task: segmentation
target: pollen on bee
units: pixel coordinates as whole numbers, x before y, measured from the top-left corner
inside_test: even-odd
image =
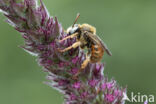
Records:
[[[96,34],[96,28],[86,23],[84,24],[82,24],[81,27],[88,27],[90,31],[94,34]]]

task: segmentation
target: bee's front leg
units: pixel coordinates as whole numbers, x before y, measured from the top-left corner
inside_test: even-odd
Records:
[[[62,50],[60,49],[57,50],[60,52],[65,52],[73,48],[76,48],[82,44],[80,43],[82,42],[78,41],[73,44],[73,45],[66,48]]]
[[[78,34],[79,33],[75,33],[73,34],[68,36],[62,39],[63,40],[59,40],[57,41],[61,42],[70,38],[73,38],[77,36]]]

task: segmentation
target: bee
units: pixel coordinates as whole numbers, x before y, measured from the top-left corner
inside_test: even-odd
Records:
[[[105,51],[108,55],[112,56],[110,55],[112,55],[108,48],[107,48],[106,44],[104,44],[102,40],[96,35],[96,28],[88,24],[75,24],[78,19],[80,15],[81,14],[78,14],[72,26],[67,29],[67,34],[69,34],[69,35],[61,40],[57,40],[60,42],[61,42],[70,38],[72,38],[76,37],[76,42],[74,43],[70,46],[62,50],[58,48],[59,52],[65,52],[73,48],[75,48],[79,47],[83,50],[85,48],[87,48],[87,51],[86,58],[81,65],[81,67],[78,71],[78,73],[74,76],[76,76],[84,69],[85,69],[89,62],[90,63],[96,63],[100,62],[104,54]]]

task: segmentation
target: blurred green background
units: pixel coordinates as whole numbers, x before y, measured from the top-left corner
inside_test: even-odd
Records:
[[[156,31],[156,0],[43,0],[47,7],[51,15],[57,16],[59,20],[62,24],[65,29],[72,24],[78,12],[82,15],[78,21],[80,23],[89,23],[97,28],[97,33],[107,44],[113,55],[112,57],[105,55],[103,60],[106,64],[105,69],[105,75],[107,75],[111,78],[114,77],[118,82],[122,86],[128,86],[128,96],[133,91],[136,95],[139,91],[142,95],[144,94],[149,95],[151,94],[156,96]],[[63,100],[63,96],[57,91],[42,83],[45,79],[46,74],[42,72],[41,67],[38,66],[36,59],[17,46],[23,44],[23,40],[18,32],[17,32],[3,20],[6,18],[0,13],[0,104],[62,104]],[[135,104],[127,102],[126,104]],[[135,103],[140,104],[142,103]]]

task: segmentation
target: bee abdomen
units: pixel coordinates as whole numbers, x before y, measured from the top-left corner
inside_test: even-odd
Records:
[[[91,48],[91,58],[90,58],[92,63],[94,63],[99,62],[102,58],[104,51],[102,47],[100,46],[102,45],[92,45]]]

